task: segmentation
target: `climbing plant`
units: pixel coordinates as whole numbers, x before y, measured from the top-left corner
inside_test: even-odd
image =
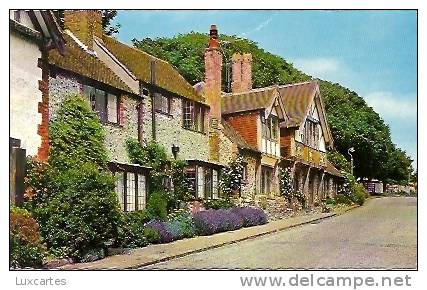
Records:
[[[235,160],[231,161],[230,164],[221,171],[221,175],[219,183],[220,189],[227,199],[232,193],[237,192],[241,189],[241,183],[243,176],[243,167],[244,169],[243,161],[243,157],[240,155],[238,155]]]

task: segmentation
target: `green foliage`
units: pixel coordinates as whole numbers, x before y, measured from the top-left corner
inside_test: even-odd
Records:
[[[160,38],[152,39],[148,38],[141,40],[133,39],[134,46],[142,50],[168,61],[173,65],[178,68],[179,72],[191,83],[193,84],[204,80],[204,53],[210,37],[206,34],[192,32],[187,34],[181,34],[172,38]],[[262,87],[278,83],[290,83],[308,80],[309,76],[300,72],[282,58],[265,51],[257,46],[257,44],[251,40],[238,38],[235,36],[229,36],[221,34],[219,38],[225,58],[224,62],[230,62],[232,54],[236,52],[245,53],[252,53],[253,61],[253,81],[255,87]],[[229,91],[230,83],[223,77],[223,90]],[[223,76],[227,67],[223,64]]]
[[[204,205],[205,209],[226,209],[235,207],[235,204],[229,199],[225,198],[222,198],[218,199],[212,199],[204,201]]]
[[[354,185],[353,202],[361,206],[363,205],[365,201],[365,197],[367,196],[367,192],[363,185],[358,183]]]
[[[157,191],[150,194],[147,205],[147,214],[152,218],[156,218],[162,220],[166,220],[168,211],[167,213],[168,198],[166,192]]]
[[[337,204],[341,204],[350,205],[354,202],[353,201],[348,195],[342,194],[337,194],[335,198],[335,203]]]
[[[354,146],[354,176],[373,178],[384,180],[388,179],[398,182],[406,181],[409,177],[407,173],[412,171],[410,158],[393,144],[390,135],[390,130],[381,117],[356,93],[336,83],[320,80],[320,88],[326,109],[327,116],[334,140],[334,145],[339,153],[347,157],[347,149]],[[172,38],[164,38],[133,40],[134,47],[138,48],[168,61],[177,68],[188,81],[193,84],[204,80],[204,53],[208,43],[209,36],[205,34],[192,32],[187,34],[181,34]],[[269,86],[276,84],[286,84],[310,80],[310,76],[299,71],[291,64],[282,58],[265,51],[254,42],[247,39],[221,34],[219,38],[224,58],[224,63],[228,63],[234,52],[251,53],[253,57],[252,76],[254,88]],[[347,166],[343,163],[343,159],[339,157],[337,165],[340,169],[349,171]],[[224,77],[222,86],[224,91],[229,91],[230,82]],[[230,66],[223,65],[223,77],[225,74],[225,69]]]
[[[174,212],[168,215],[166,226],[169,231],[172,235],[173,240],[177,240],[185,238],[190,238],[195,236],[195,227],[192,215],[187,209],[182,209]]]
[[[156,244],[161,242],[161,237],[160,233],[156,229],[149,227],[145,228],[144,229],[143,234],[146,239],[148,243],[152,244]]]
[[[342,154],[335,150],[331,151],[328,151],[327,154],[327,158],[338,170],[347,172],[348,173],[352,172],[351,171],[351,166],[350,164]]]
[[[188,165],[186,161],[178,160],[172,160],[171,165],[170,174],[173,186],[173,193],[172,191],[173,196],[172,200],[177,201],[175,202],[182,201],[187,201],[192,200],[193,196],[190,189],[190,185],[185,175],[185,167]]]
[[[27,210],[14,207],[10,207],[10,232],[9,236],[10,246],[10,267],[16,268],[33,267],[41,267],[43,259],[46,255],[46,248],[42,243],[39,230],[39,226],[35,220]]]
[[[355,203],[359,205],[363,205],[366,197],[369,195],[363,185],[357,182],[354,176],[349,173],[345,173],[345,180],[336,197],[335,200],[337,204],[350,204]]]
[[[150,181],[149,186],[150,190],[155,191],[160,191],[166,189],[165,181],[168,177],[167,166],[169,162],[165,148],[159,144],[155,142],[150,142],[143,148],[136,139],[128,139],[126,142],[126,146],[129,157],[132,162],[145,166],[153,167],[150,171]]]
[[[132,211],[134,212],[123,213],[122,218],[118,232],[117,242],[117,246],[129,248],[142,247],[148,244],[147,238],[144,234],[144,224],[153,218],[151,216],[146,209],[142,211]]]
[[[239,155],[236,159],[230,162],[230,164],[222,169],[219,182],[219,186],[222,192],[227,199],[231,194],[239,191],[241,187],[241,183],[243,176],[243,158]]]
[[[76,96],[70,96],[64,100],[56,116],[51,123],[49,128],[50,140],[50,145],[49,164],[54,167],[60,170],[64,170],[73,167],[78,167],[87,162],[94,163],[101,167],[105,167],[108,160],[108,155],[104,143],[105,134],[99,120],[98,116],[92,111],[84,97],[75,95]]]
[[[167,208],[168,210],[179,207],[178,206],[179,201],[188,201],[192,196],[189,189],[189,184],[185,176],[184,170],[187,165],[187,162],[180,160],[169,160],[165,148],[160,144],[153,142],[148,143],[146,146],[142,147],[136,139],[128,139],[126,142],[127,152],[132,162],[146,166],[150,166],[152,169],[150,170],[149,187],[152,192],[168,192],[164,196],[167,202]]]
[[[107,155],[104,145],[104,134],[98,118],[91,110],[82,96],[71,96],[64,101],[56,117],[51,124],[51,144],[48,164],[30,163],[28,168],[27,191],[27,205],[39,223],[42,236],[50,251],[53,255],[71,257],[77,260],[85,259],[97,252],[101,252],[116,237],[121,215],[115,191],[115,179],[110,172],[106,169]]]

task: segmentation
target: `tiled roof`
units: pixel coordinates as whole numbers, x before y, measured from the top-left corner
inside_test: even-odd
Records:
[[[232,126],[228,124],[225,120],[222,120],[223,129],[223,133],[229,138],[231,142],[235,143],[238,147],[242,149],[246,149],[256,151],[258,152],[257,148],[254,147],[247,143],[243,137],[237,132],[236,132]]]
[[[80,45],[68,34],[64,32],[63,36],[66,42],[63,56],[60,55],[57,50],[49,50],[48,57],[49,64],[54,65],[65,70],[73,72],[83,76],[103,83],[124,91],[135,94],[122,80],[99,59],[95,55],[91,54]]]
[[[151,61],[155,61],[156,65],[156,85],[178,95],[195,101],[204,103],[204,98],[196,92],[196,91],[172,65],[145,52],[122,43],[111,37],[103,35],[102,40],[105,47],[142,82],[151,83],[151,75],[150,73]]]
[[[294,84],[277,86],[289,119],[286,123],[286,127],[299,126],[304,119],[308,109],[312,101],[317,89],[318,85],[317,81],[310,81],[301,83]]]
[[[248,92],[224,94],[221,99],[222,101],[222,114],[227,114],[247,111],[263,109],[267,108],[271,103],[272,99],[277,91],[277,86],[272,86],[259,89],[254,89]]]

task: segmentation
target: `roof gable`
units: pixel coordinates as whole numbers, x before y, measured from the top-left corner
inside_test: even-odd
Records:
[[[221,99],[222,114],[224,115],[243,112],[249,111],[262,110],[266,110],[269,114],[273,108],[273,107],[277,109],[277,112],[280,119],[285,119],[286,113],[283,104],[279,98],[280,95],[278,91],[277,86],[265,87],[267,88],[255,89],[247,92],[237,93],[232,93],[224,94]]]
[[[312,80],[310,81],[294,84],[279,86],[279,91],[286,110],[287,115],[289,119],[281,124],[281,126],[286,128],[303,126],[306,119],[310,114],[315,112],[317,118],[321,125],[325,140],[331,147],[333,143],[332,135],[327,121],[325,109],[321,98],[319,85],[317,80]],[[315,107],[316,111],[313,110]]]

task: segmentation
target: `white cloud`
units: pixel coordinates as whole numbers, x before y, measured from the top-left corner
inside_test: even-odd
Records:
[[[249,31],[241,33],[240,35],[243,36],[247,36],[252,33],[257,32],[268,26],[273,19],[273,16],[269,17],[269,18],[262,22],[253,29]]]
[[[416,117],[417,104],[416,103],[416,96],[405,95],[399,96],[387,91],[379,91],[377,92],[372,92],[365,95],[364,98],[370,106],[371,106],[384,118],[389,120],[398,119],[415,119]]]
[[[316,77],[323,77],[330,76],[331,74],[335,74],[342,70],[343,66],[340,61],[334,58],[328,58],[321,57],[317,58],[307,58],[293,59],[292,61],[295,66],[302,71]]]

